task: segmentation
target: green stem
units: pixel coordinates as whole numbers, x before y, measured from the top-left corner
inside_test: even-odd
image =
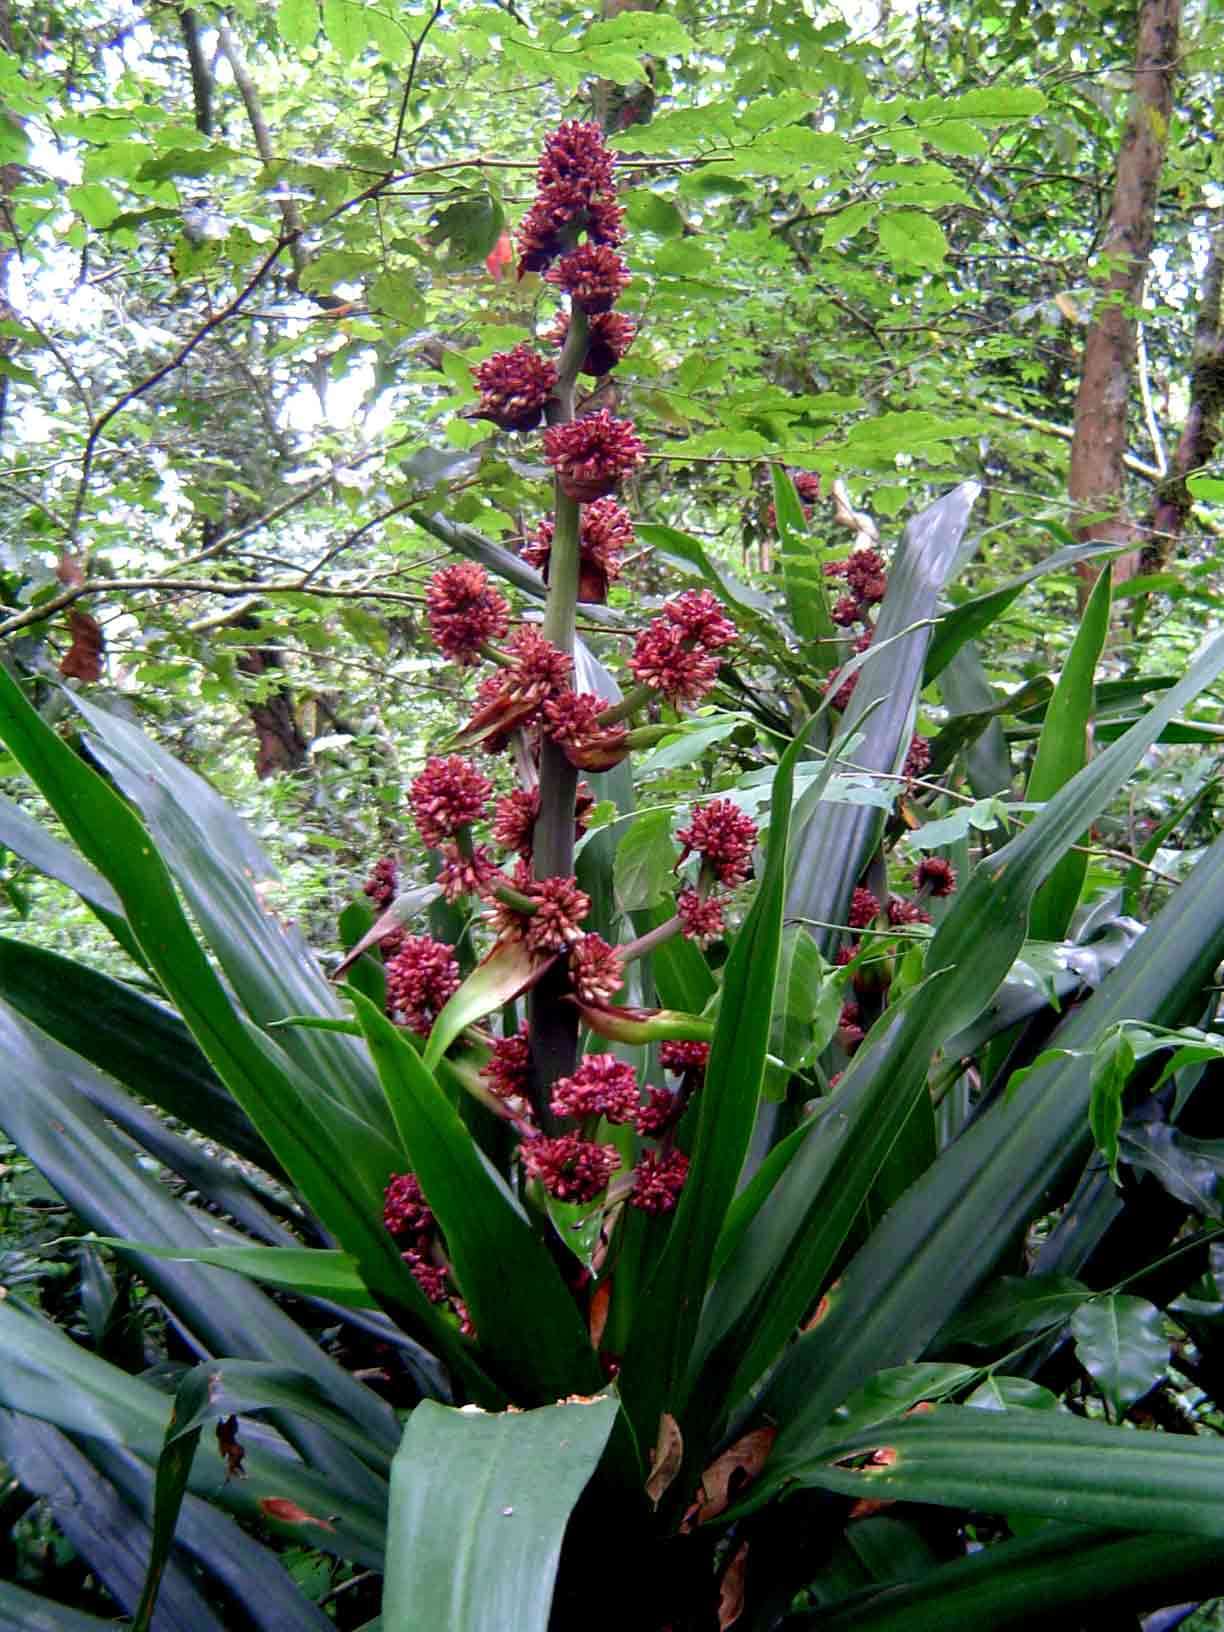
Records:
[[[638,685],[629,691],[620,702],[603,711],[598,717],[598,723],[602,726],[610,726],[628,719],[635,713],[656,698],[658,694],[655,689],[646,685]]]

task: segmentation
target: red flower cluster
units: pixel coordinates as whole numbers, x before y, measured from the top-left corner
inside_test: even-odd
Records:
[[[678,830],[676,836],[683,846],[681,864],[694,851],[702,856],[703,869],[708,869],[719,882],[730,888],[738,885],[746,879],[757,834],[756,824],[730,800],[715,800],[695,808],[688,827]]]
[[[708,590],[690,590],[663,605],[661,616],[646,627],[637,638],[629,666],[638,682],[659,690],[673,707],[697,704],[716,680],[720,663],[716,653],[734,641],[737,631]]]
[[[417,828],[424,843],[437,849],[471,823],[482,819],[492,788],[492,782],[458,755],[446,757],[432,756],[410,786],[410,799]]]
[[[619,576],[624,551],[634,543],[633,525],[629,514],[612,497],[605,497],[583,508],[581,514],[578,600],[583,603],[602,604],[606,602],[609,582]],[[548,581],[554,526],[552,516],[540,521],[533,539],[523,546],[520,555]]]
[[[609,494],[644,462],[645,448],[631,420],[615,418],[606,408],[595,413],[546,429],[542,437],[545,455],[554,468],[563,491],[571,498],[581,503],[590,503]]]
[[[577,997],[585,1004],[600,1005],[610,1004],[624,983],[624,966],[621,954],[598,934],[586,933],[571,948],[569,964],[570,976]]]
[[[516,1033],[494,1040],[491,1058],[480,1070],[480,1075],[488,1082],[493,1093],[502,1099],[525,1098],[528,1092],[530,1077],[530,1052],[527,1023],[522,1021]]]
[[[385,1190],[384,1225],[394,1236],[418,1236],[428,1233],[434,1226],[434,1216],[424,1196],[416,1176],[410,1172],[392,1176]]]
[[[831,614],[833,621],[844,627],[859,623],[869,623],[869,608],[882,600],[887,588],[886,564],[876,550],[868,548],[854,551],[844,560],[825,563],[823,570],[826,576],[840,578],[846,580],[848,592],[835,603]]]
[[[637,1131],[644,1137],[657,1137],[666,1133],[675,1125],[686,1106],[687,1097],[668,1088],[651,1087],[647,1104],[639,1110],[636,1121]]]
[[[464,855],[456,845],[447,844],[442,847],[443,860],[435,881],[439,885],[446,900],[453,903],[466,895],[485,895],[500,876],[496,861],[488,847],[481,844],[473,846],[471,855]]]
[[[837,1033],[837,1041],[847,1054],[853,1054],[865,1038],[865,1030],[862,1024],[862,1013],[859,1005],[853,1001],[847,1001],[840,1011]]]
[[[556,366],[525,343],[521,343],[508,352],[494,354],[475,366],[473,374],[481,396],[473,416],[489,419],[506,431],[524,432],[536,429],[541,422],[546,405],[557,384],[558,376]]]
[[[627,265],[621,256],[608,246],[589,242],[565,254],[547,274],[547,281],[555,284],[569,294],[573,303],[590,316],[608,313],[630,281]]]
[[[615,157],[605,145],[599,124],[567,120],[548,137],[539,163],[537,197],[518,229],[519,277],[528,271],[541,272],[572,242],[575,232],[584,228],[593,244],[616,245],[624,239],[623,212],[617,203],[613,175]]]
[[[447,1301],[448,1293],[446,1270],[442,1267],[434,1264],[418,1249],[409,1249],[402,1254],[403,1259],[429,1302],[436,1305]]]
[[[637,331],[637,324],[626,316],[613,312],[602,312],[591,316],[588,321],[588,345],[586,354],[579,371],[597,378],[607,374],[621,361],[631,347]],[[559,347],[563,347],[569,332],[569,314],[561,312],[545,337]]]
[[[394,857],[387,856],[380,859],[375,865],[363,888],[373,905],[381,912],[388,908],[396,895],[398,876],[398,864]]]
[[[660,1062],[664,1069],[676,1074],[704,1073],[709,1060],[710,1044],[699,1041],[674,1040],[661,1043],[659,1052]]]
[[[590,910],[590,897],[577,887],[574,877],[555,876],[535,881],[521,863],[514,873],[514,887],[535,902],[535,911],[529,915],[504,902],[498,902],[493,913],[494,924],[500,933],[523,941],[529,951],[539,954],[560,953],[582,938],[581,922]]]
[[[911,739],[902,767],[902,775],[908,778],[919,777],[923,775],[931,764],[931,747],[928,739],[919,735],[914,735]]]
[[[568,687],[572,664],[570,656],[543,637],[533,625],[522,625],[511,638],[506,647],[511,663],[483,679],[478,689],[476,710],[464,729],[464,736],[471,741],[479,741],[491,752],[498,752],[507,745],[514,728],[533,722],[547,699]]]
[[[554,1138],[537,1138],[520,1146],[521,1158],[530,1178],[538,1180],[547,1193],[560,1200],[571,1203],[585,1203],[592,1200],[604,1190],[622,1160],[614,1145],[589,1143],[574,1133]]]
[[[874,924],[880,913],[880,903],[874,893],[865,887],[855,887],[852,896],[848,916],[849,927],[856,929],[866,928]]]
[[[891,894],[888,901],[887,914],[889,923],[893,928],[920,923],[929,924],[932,916],[917,903]]]
[[[832,706],[840,711],[845,711],[848,707],[858,682],[861,670],[856,671],[843,681],[840,680],[841,671],[837,670],[827,677],[824,683],[825,692],[833,691]],[[874,627],[868,627],[854,641],[852,648],[856,656],[870,648],[874,634]]]
[[[571,763],[581,769],[601,771],[609,769],[626,757],[628,731],[625,725],[600,726],[598,717],[609,705],[594,694],[567,691],[551,699],[544,705],[542,723],[545,734],[562,747]]]
[[[516,789],[498,798],[495,805],[491,833],[493,839],[497,844],[526,858],[531,857],[534,826],[540,811],[540,797],[538,789]]]
[[[421,1036],[427,1036],[438,1014],[460,984],[459,968],[451,947],[428,936],[406,936],[401,950],[385,964],[387,1002],[389,1011],[402,1016],[404,1024]]]
[[[678,1148],[666,1151],[649,1151],[643,1154],[636,1167],[634,1189],[630,1197],[631,1205],[650,1214],[657,1215],[673,1211],[686,1178],[689,1164],[687,1157]]]
[[[573,1118],[604,1117],[609,1123],[624,1124],[635,1121],[640,1105],[638,1083],[634,1068],[609,1053],[585,1056],[574,1075],[558,1079],[553,1089],[551,1108],[554,1115]]]
[[[953,893],[956,887],[956,873],[951,864],[943,858],[935,856],[924,856],[919,862],[912,877],[912,881],[916,889],[936,897],[945,897]]]
[[[801,504],[805,518],[810,519],[815,502],[821,497],[821,479],[817,473],[805,471],[790,471],[790,475]],[[775,504],[770,502],[767,512],[767,525],[772,529],[777,527],[777,516]]]
[[[426,602],[431,634],[439,650],[464,666],[476,662],[483,644],[503,638],[509,627],[509,605],[498,592],[489,588],[487,572],[475,563],[463,562],[440,570],[432,576],[426,591]]]
[[[680,890],[676,899],[676,910],[680,919],[684,936],[702,947],[721,937],[725,929],[723,903],[713,896],[701,897],[695,889],[687,887]]]

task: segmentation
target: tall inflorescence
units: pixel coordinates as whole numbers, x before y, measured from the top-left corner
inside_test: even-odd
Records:
[[[700,1042],[664,1043],[661,1084],[640,1084],[633,1068],[609,1053],[577,1053],[579,1017],[608,1037],[622,1021],[650,1029],[650,1016],[617,1007],[634,947],[618,948],[586,926],[592,903],[574,875],[574,845],[594,800],[580,773],[604,771],[668,729],[649,720],[660,709],[691,709],[707,697],[737,631],[709,590],[689,590],[667,599],[640,627],[627,658],[623,695],[614,701],[578,686],[572,656],[577,605],[604,602],[634,542],[634,528],[620,489],[644,464],[646,451],[633,423],[606,410],[575,411],[575,382],[581,373],[604,375],[621,361],[636,335],[636,324],[615,309],[630,283],[612,154],[594,123],[566,121],[545,140],[535,197],[517,232],[519,273],[539,272],[564,304],[544,336],[550,355],[527,340],[476,365],[477,414],[509,435],[539,434],[541,452],[555,474],[551,509],[534,523],[521,553],[548,586],[542,622],[518,620],[484,568],[466,559],[436,571],[425,593],[430,632],[439,650],[462,670],[479,670],[473,712],[445,752],[431,756],[411,784],[410,804],[421,845],[435,856],[436,882],[448,903],[480,902],[492,952],[515,962],[529,995],[529,1020],[509,1035],[485,1037],[475,1092],[517,1131],[522,1175],[530,1191],[573,1205],[630,1206],[655,1215],[675,1208],[688,1162],[675,1142],[677,1125],[702,1081],[709,1046]],[[723,935],[725,901],[750,872],[756,829],[735,805],[719,799],[698,807],[678,835],[686,873],[673,921],[651,935],[684,934],[702,946]],[[454,950],[428,935],[406,935],[386,965],[387,1005],[394,1021],[426,1036],[461,982]],[[445,1265],[414,1181],[400,1176],[388,1191],[387,1228],[412,1241],[405,1255],[428,1297],[447,1298]],[[620,1126],[644,1141],[634,1162],[605,1130]],[[514,777],[486,774],[497,767],[477,755],[509,757]]]

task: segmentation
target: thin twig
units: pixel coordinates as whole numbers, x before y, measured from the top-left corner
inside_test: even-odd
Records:
[[[421,52],[430,31],[442,14],[444,0],[437,0],[434,9],[412,47],[411,58],[400,105],[392,154],[392,169],[397,163],[404,132],[406,116]]]

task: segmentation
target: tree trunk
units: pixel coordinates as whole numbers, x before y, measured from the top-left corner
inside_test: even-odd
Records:
[[[1192,350],[1189,407],[1168,475],[1160,485],[1147,524],[1147,541],[1143,552],[1144,570],[1159,571],[1166,565],[1175,550],[1193,502],[1186,487],[1186,477],[1210,463],[1224,431],[1224,327],[1221,323],[1221,296],[1224,283],[1224,219],[1213,232],[1201,289]]]
[[[1125,512],[1123,494],[1129,398],[1136,353],[1136,316],[1152,248],[1156,200],[1172,108],[1172,87],[1177,58],[1181,0],[1140,0],[1134,93],[1119,151],[1113,199],[1101,253],[1106,270],[1098,285],[1096,306],[1085,344],[1075,414],[1068,489],[1075,511],[1088,517],[1076,531],[1081,542],[1138,543],[1139,530]],[[1138,547],[1115,564],[1115,582],[1125,581],[1139,570]],[[1085,593],[1097,570],[1091,563],[1080,566]]]

